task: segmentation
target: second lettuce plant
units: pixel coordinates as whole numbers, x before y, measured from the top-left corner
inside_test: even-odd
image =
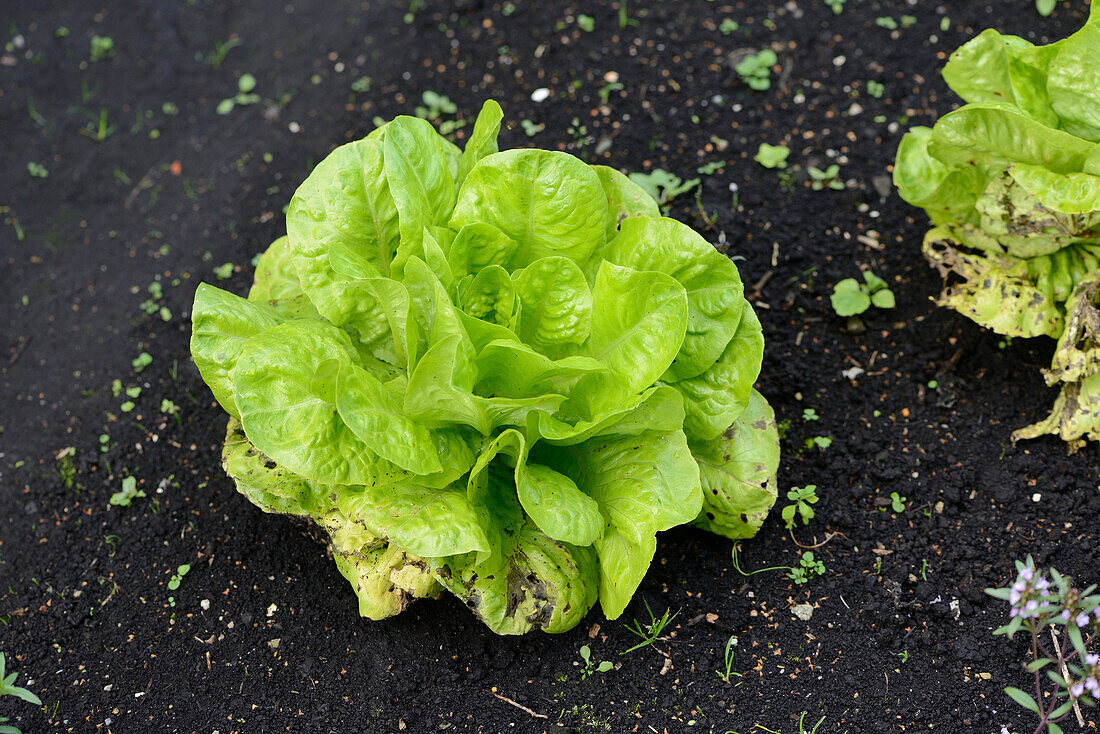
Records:
[[[1049,418],[1015,432],[1014,439],[1052,433],[1075,445],[1084,439],[1100,440],[1100,313],[1097,309],[1100,272],[1100,4],[1094,3],[1088,23],[1074,35],[1045,46],[1036,46],[1023,39],[988,29],[953,53],[943,71],[944,80],[968,103],[943,117],[932,128],[916,127],[904,137],[898,152],[894,178],[903,199],[925,210],[934,226],[924,240],[924,254],[952,283],[939,301],[1000,334],[1016,337],[1049,336],[1059,341],[1046,381],[1062,387]]]

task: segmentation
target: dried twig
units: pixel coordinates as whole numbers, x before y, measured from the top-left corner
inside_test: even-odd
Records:
[[[496,692],[492,692],[493,695],[500,700],[513,706],[525,712],[535,718],[545,719],[549,718],[547,716],[536,712],[529,708],[515,701]]]

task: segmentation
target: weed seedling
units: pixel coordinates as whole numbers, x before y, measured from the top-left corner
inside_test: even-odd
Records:
[[[160,408],[161,413],[172,416],[176,419],[177,424],[181,424],[181,420],[179,416],[180,410],[179,406],[169,399],[166,398],[162,400]]]
[[[235,37],[231,37],[223,42],[215,39],[213,52],[205,56],[204,61],[212,67],[216,69],[221,67],[229,51],[242,44],[241,40]]]
[[[890,497],[892,510],[896,513],[901,513],[905,511],[906,507],[907,498],[903,496],[900,496],[896,491],[891,493]]]
[[[254,76],[248,73],[241,75],[238,81],[238,93],[232,97],[224,99],[217,104],[216,111],[218,114],[225,115],[229,114],[235,107],[248,105],[258,103],[261,99],[259,95],[253,92],[256,86],[257,82]]]
[[[629,174],[630,180],[637,184],[642,188],[662,207],[681,195],[690,191],[701,184],[701,179],[695,178],[685,181],[679,177],[662,169],[655,169],[648,174],[636,173]]]
[[[813,552],[807,551],[802,554],[798,567],[791,568],[790,572],[788,577],[798,585],[804,584],[816,577],[824,574],[826,569],[823,562],[815,560]]]
[[[887,285],[886,281],[869,271],[863,271],[864,284],[853,278],[849,278],[839,281],[834,287],[830,300],[832,306],[837,316],[850,317],[864,313],[872,306],[883,309],[893,309],[896,303],[894,295]]]
[[[803,721],[808,712],[803,711],[799,720],[799,734],[815,734],[826,717],[823,716],[816,722],[811,730],[805,730]]]
[[[149,353],[142,351],[136,358],[132,360],[132,366],[135,372],[136,373],[140,373],[152,363],[153,359]]]
[[[902,664],[904,664],[908,661],[909,654],[907,650],[903,650],[902,652],[896,653],[901,660]]]
[[[577,26],[583,31],[590,34],[595,28],[595,21],[593,17],[583,14],[579,14],[576,18]]]
[[[781,145],[771,145],[766,143],[762,143],[753,159],[763,166],[770,169],[783,169],[787,167],[787,160],[791,151],[787,146]]]
[[[49,175],[48,169],[43,165],[36,162],[32,161],[27,163],[27,169],[28,173],[31,177],[44,179],[48,177]]]
[[[629,17],[627,7],[627,0],[621,0],[618,11],[618,25],[621,31],[631,26],[636,26],[640,25],[639,21]]]
[[[815,436],[806,439],[804,443],[805,448],[810,449],[817,448],[824,450],[830,447],[833,440],[831,437],[821,436]]]
[[[581,672],[581,679],[585,679],[595,672],[603,673],[612,669],[613,665],[612,661],[603,661],[597,664],[592,660],[590,647],[587,645],[582,645],[579,650],[579,653],[584,665]]]
[[[544,129],[544,125],[535,123],[529,119],[524,119],[520,121],[521,128],[527,137],[534,137],[539,132]]]
[[[724,666],[724,670],[716,672],[719,678],[728,684],[731,676],[742,677],[743,674],[732,672],[732,668],[734,657],[734,648],[737,642],[737,637],[731,635],[725,646],[723,660]]]
[[[651,645],[660,639],[663,631],[676,615],[675,613],[670,616],[668,608],[659,618],[652,611],[647,600],[643,600],[651,620],[644,624],[635,618],[633,627],[627,624],[626,629],[642,641],[619,654],[624,655],[635,650]]]
[[[812,189],[816,191],[824,190],[826,187],[833,190],[843,190],[847,187],[844,182],[838,178],[840,170],[838,164],[832,164],[823,170],[813,166],[808,167],[807,171],[810,176],[811,184]]]
[[[882,83],[875,80],[869,80],[866,84],[866,88],[869,95],[876,99],[881,99],[885,92],[885,85]]]
[[[765,49],[756,54],[750,54],[741,60],[735,67],[735,71],[750,88],[757,91],[764,91],[769,89],[771,85],[771,67],[777,63],[778,58],[775,52],[769,49]]]
[[[819,498],[816,494],[816,486],[812,484],[805,487],[794,487],[787,492],[787,498],[793,502],[783,508],[781,515],[788,530],[793,530],[796,523],[796,518],[801,517],[805,526],[815,515],[812,505],[818,502]]]
[[[139,498],[143,498],[147,496],[145,492],[136,488],[136,477],[130,476],[122,479],[122,488],[120,491],[113,493],[109,501],[109,505],[129,507],[134,499]]]
[[[188,574],[190,570],[190,564],[184,564],[179,566],[178,567],[176,573],[172,575],[167,585],[168,589],[172,591],[178,590],[184,576]]]
[[[1038,13],[1041,17],[1047,17],[1052,14],[1057,4],[1057,0],[1036,0],[1035,6]]]
[[[109,123],[108,113],[106,109],[101,109],[98,116],[87,110],[80,110],[89,120],[89,124],[82,128],[78,132],[98,142],[102,142],[113,134],[117,129],[117,125]]]
[[[842,14],[844,8],[845,0],[824,0],[825,4],[829,6],[832,10],[834,14],[838,15]]]
[[[423,104],[416,107],[414,111],[416,116],[434,122],[438,121],[445,115],[454,115],[457,111],[457,105],[446,96],[429,90],[422,93],[421,98]]]
[[[719,31],[724,35],[730,35],[740,29],[739,23],[729,18],[724,18],[719,26]]]
[[[814,408],[805,408],[803,411],[803,417],[802,415],[804,421],[815,421],[819,420],[819,416]]]
[[[108,58],[114,55],[114,43],[112,37],[93,35],[90,41],[90,61],[97,62]]]
[[[36,706],[42,706],[42,701],[32,692],[15,684],[18,673],[5,674],[6,663],[4,653],[0,652],[0,697],[7,696],[13,696]],[[20,734],[20,730],[13,726],[3,723],[10,720],[6,717],[0,717],[0,734]]]

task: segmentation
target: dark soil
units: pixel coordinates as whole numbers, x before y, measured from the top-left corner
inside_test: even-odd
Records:
[[[1079,27],[1087,7],[1074,0],[1042,20],[1030,0],[931,3],[850,0],[839,17],[823,2],[629,1],[623,30],[615,3],[520,2],[119,2],[5,0],[0,73],[0,262],[0,424],[0,648],[44,709],[4,698],[0,709],[26,732],[361,732],[428,731],[797,732],[822,719],[818,732],[1031,732],[1035,725],[1001,691],[1006,684],[1026,686],[1024,641],[991,636],[1007,609],[981,590],[1007,581],[1027,553],[1087,582],[1100,580],[1100,495],[1095,446],[1072,455],[1054,438],[1012,446],[1010,432],[1042,417],[1055,396],[1039,374],[1053,347],[1049,340],[1009,343],[931,302],[941,284],[918,252],[926,221],[885,184],[897,142],[910,124],[928,123],[957,103],[937,75],[948,52],[986,26],[1045,42]],[[822,500],[799,542],[831,541],[814,552],[827,565],[824,577],[796,586],[782,570],[741,577],[725,540],[686,528],[662,536],[652,570],[622,619],[610,623],[597,612],[563,636],[496,637],[451,598],[421,602],[382,624],[359,619],[351,589],[311,535],[282,517],[265,516],[235,492],[218,465],[225,420],[188,359],[189,303],[201,279],[243,294],[252,278],[251,258],[284,231],[282,208],[311,167],[333,147],[368,132],[374,117],[411,113],[426,89],[450,96],[469,120],[486,96],[500,100],[511,123],[503,145],[559,148],[627,170],[665,169],[689,179],[704,163],[724,164],[669,210],[736,256],[769,340],[760,388],[788,424],[780,488],[816,484]],[[864,333],[850,333],[827,303],[832,284],[865,267],[888,279],[898,308],[868,314]],[[799,550],[777,520],[741,549],[744,569],[797,563]],[[767,92],[752,92],[731,69],[731,54],[774,47],[783,66]],[[668,640],[624,654],[635,641],[625,623],[647,618],[645,605],[675,613]],[[215,114],[243,72],[255,75],[262,102]],[[813,191],[804,169],[834,161],[851,185],[844,191]],[[751,159],[762,141],[792,146],[790,173],[766,170]],[[615,670],[583,677],[578,650],[585,643]],[[127,507],[107,504],[129,474],[146,494]],[[161,283],[168,320],[142,312],[150,283]],[[89,62],[92,35],[114,39],[113,56]],[[729,637],[737,638],[729,683],[716,677]],[[130,413],[110,386],[142,387]],[[875,18],[905,14],[916,24],[890,31]],[[240,36],[219,66],[208,62],[218,43]],[[181,563],[191,568],[175,591],[167,585]],[[140,374],[130,364],[143,350],[154,358]],[[113,134],[94,140],[102,109]],[[888,508],[892,492],[908,498],[904,513]],[[812,603],[813,619],[801,622],[790,610]],[[826,449],[804,447],[814,435],[833,438]],[[29,176],[27,162],[45,165],[48,178]],[[577,26],[577,12],[595,19],[591,33]],[[160,410],[166,398],[179,407],[178,420]],[[871,79],[886,86],[880,99],[867,92]],[[530,139],[518,122],[546,126]],[[530,98],[542,86],[552,95],[540,104]]]

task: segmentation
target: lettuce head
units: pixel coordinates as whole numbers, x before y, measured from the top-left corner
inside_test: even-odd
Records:
[[[486,102],[462,151],[423,120],[402,116],[329,154],[297,189],[287,210],[287,233],[263,252],[247,299],[203,283],[195,294],[191,348],[195,363],[229,419],[222,462],[240,491],[264,511],[308,518],[328,532],[336,564],[355,590],[361,615],[378,619],[399,613],[412,601],[450,591],[497,633],[560,632],[575,626],[598,601],[607,618],[621,615],[655,555],[656,533],[690,522],[732,539],[753,537],[775,500],[779,452],[774,413],[753,386],[762,364],[763,336],[734,264],[687,226],[661,216],[655,201],[616,169],[588,165],[567,153],[533,149],[497,151],[502,110]]]
[[[1015,337],[1049,336],[1059,341],[1052,368],[1045,373],[1048,384],[1062,386],[1051,417],[1014,433],[1016,439],[1055,433],[1075,447],[1085,439],[1100,440],[1100,354],[1097,336],[1100,325],[1097,292],[1100,281],[1100,6],[1094,2],[1087,25],[1069,37],[1040,47],[1023,39],[988,29],[955,51],[942,71],[945,81],[967,104],[939,119],[933,127],[915,127],[901,140],[893,176],[902,199],[925,210],[934,226],[924,240],[924,255],[950,283],[938,301],[996,332]]]

